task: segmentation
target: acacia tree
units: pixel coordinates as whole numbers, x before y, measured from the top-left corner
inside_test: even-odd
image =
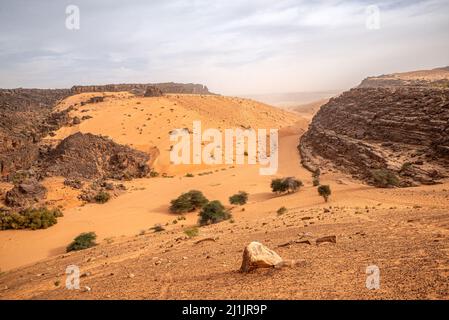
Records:
[[[297,192],[302,185],[303,187],[303,182],[293,177],[287,177],[285,178],[281,178],[273,179],[271,183],[271,186],[272,192],[275,192],[279,194],[287,192],[289,193],[292,192]]]
[[[202,192],[197,190],[191,190],[188,192],[183,194],[176,199],[171,201],[170,212],[175,213],[182,213],[191,212],[203,207],[204,205],[208,203],[208,199],[204,196]]]
[[[325,200],[325,202],[328,202],[328,199],[331,194],[331,190],[329,185],[320,185],[317,190],[318,190],[319,195],[322,196]]]

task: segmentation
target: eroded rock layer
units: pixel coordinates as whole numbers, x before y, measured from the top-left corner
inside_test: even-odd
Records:
[[[308,131],[302,136],[299,147],[302,157],[303,165],[311,171],[331,165],[371,184],[380,184],[378,174],[389,176],[387,185],[391,184],[401,186],[435,183],[449,174],[449,89],[432,87],[406,86],[400,87],[355,88],[333,99],[323,106],[313,119]]]

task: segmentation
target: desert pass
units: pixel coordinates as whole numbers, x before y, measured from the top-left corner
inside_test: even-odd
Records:
[[[416,84],[407,75],[407,83],[385,88],[381,80],[368,79],[377,86],[362,85],[326,102],[310,121],[294,111],[286,111],[253,100],[210,94],[160,92],[156,97],[145,92],[156,92],[157,85],[148,85],[143,93],[134,92],[132,84],[126,91],[98,87],[91,93],[79,88],[64,91],[36,90],[2,90],[3,121],[2,186],[1,276],[2,298],[78,298],[82,299],[135,298],[380,298],[439,298],[447,296],[449,201],[447,142],[449,113],[448,76],[443,84],[431,80]],[[175,164],[170,161],[170,131],[174,128],[184,128],[192,133],[194,121],[200,121],[204,128],[279,129],[279,166],[275,176],[260,175],[258,163]],[[253,240],[280,258],[259,261],[260,249],[247,254],[248,272],[241,272],[243,249]],[[218,200],[229,216],[198,223],[198,216],[211,200]],[[95,245],[87,249],[69,251],[68,246],[76,236],[90,232],[95,232]],[[80,290],[67,290],[65,284],[68,265],[78,266],[81,273]],[[367,290],[364,279],[373,265],[383,273],[380,290]],[[197,189],[207,201],[184,209],[185,201],[194,201],[194,195],[175,202],[176,197]],[[23,117],[33,128],[32,134],[24,137],[13,124]],[[411,116],[395,122],[380,119],[383,114],[400,112]],[[62,211],[63,216],[50,219],[38,209]],[[294,177],[299,183],[293,186],[282,187],[282,177]],[[337,122],[337,109],[357,119]],[[37,113],[34,108],[45,98],[52,101]],[[329,186],[331,194],[324,197],[317,191],[322,186]],[[410,119],[414,120],[413,131],[401,135],[410,125]],[[332,109],[332,119],[327,124],[326,111]],[[276,177],[281,181],[277,190],[273,183]],[[241,190],[244,196],[228,199]],[[29,225],[22,221],[31,214]]]
[[[301,300],[375,300],[449,300],[449,47],[448,0],[312,1],[202,1],[174,0],[158,1],[78,0],[74,3],[43,1],[0,1],[0,300],[92,300],[110,310],[122,305],[101,300],[157,300],[140,304],[149,312],[159,311],[169,318],[264,318],[292,310],[302,316]],[[315,314],[335,308],[314,308]],[[13,308],[35,312],[36,308]]]

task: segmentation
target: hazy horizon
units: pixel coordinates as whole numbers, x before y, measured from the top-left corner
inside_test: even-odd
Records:
[[[211,2],[202,0],[190,1],[175,0],[149,3],[145,1],[61,1],[57,3],[50,1],[22,1],[7,2],[2,0],[0,6],[0,87],[66,88],[76,85],[119,83],[146,83],[167,82],[200,83],[206,85],[213,92],[231,95],[277,94],[281,93],[337,91],[355,86],[365,77],[389,73],[448,66],[449,22],[446,16],[449,8],[449,1],[438,0],[422,1],[317,1],[312,3],[304,1],[243,1]],[[79,29],[66,28],[67,5],[76,5],[79,10]],[[378,24],[373,28],[367,27],[367,19],[371,19],[370,5],[375,5],[379,12]]]

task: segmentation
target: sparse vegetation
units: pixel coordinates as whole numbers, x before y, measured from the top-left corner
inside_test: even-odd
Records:
[[[377,187],[385,188],[390,187],[398,186],[399,184],[399,180],[395,173],[393,171],[386,169],[378,169],[376,170],[372,170],[371,173],[374,185]]]
[[[206,204],[202,209],[199,215],[200,216],[199,220],[199,224],[201,225],[205,225],[213,223],[216,223],[231,218],[231,215],[220,202],[221,201],[215,200]]]
[[[158,177],[159,175],[159,173],[155,171],[151,170],[153,171],[150,171],[149,175],[151,176],[149,177]]]
[[[72,243],[68,245],[67,249],[65,250],[68,252],[82,250],[92,247],[96,245],[95,241],[97,236],[94,232],[85,232],[87,233],[82,233],[76,237]]]
[[[110,194],[107,192],[103,191],[99,191],[96,195],[94,199],[96,203],[104,204],[110,200]]]
[[[45,229],[57,223],[57,218],[63,216],[62,212],[58,209],[48,209],[45,207],[41,208],[34,209],[30,208],[19,212],[14,212],[0,211],[0,230],[15,229],[30,229],[34,230],[39,229]]]
[[[272,192],[275,192],[279,194],[287,192],[289,193],[293,192],[297,192],[302,185],[303,187],[303,182],[293,177],[287,177],[285,178],[281,178],[273,179],[271,183],[271,186]]]
[[[190,178],[195,176],[191,173],[187,173],[185,176],[185,177],[189,177]]]
[[[284,207],[280,207],[277,211],[277,215],[282,215],[288,212],[288,209],[287,208],[283,206]]]
[[[203,195],[203,193],[197,190],[192,190],[183,194],[176,199],[171,201],[170,212],[175,213],[182,213],[191,212],[201,208],[208,203],[208,199]]]
[[[229,202],[234,205],[243,205],[247,203],[248,197],[248,193],[247,193],[244,191],[239,191],[238,193],[233,195],[230,197],[229,198]]]
[[[184,230],[184,233],[190,238],[198,236],[199,232],[198,226],[197,228],[196,226],[194,227],[188,228]]]
[[[322,196],[324,198],[325,202],[328,202],[329,197],[331,194],[331,190],[329,185],[320,185],[317,189],[320,196]]]

